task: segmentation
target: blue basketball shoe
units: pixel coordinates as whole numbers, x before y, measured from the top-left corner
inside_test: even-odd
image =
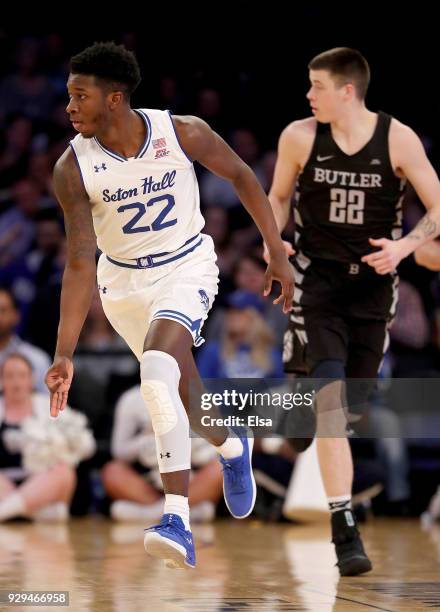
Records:
[[[160,523],[149,528],[145,529],[144,546],[147,553],[152,556],[164,560],[167,567],[175,569],[184,569],[195,568],[195,552],[192,532],[185,529],[183,522],[180,516],[173,514],[164,514]]]
[[[251,458],[253,445],[254,442],[253,437],[247,437],[245,429],[234,430],[242,442],[243,448],[243,452],[241,456],[230,459],[226,459],[220,456],[220,461],[223,467],[223,492],[226,505],[232,516],[238,519],[246,518],[252,511],[255,503],[256,495],[256,486],[254,476],[252,470]]]

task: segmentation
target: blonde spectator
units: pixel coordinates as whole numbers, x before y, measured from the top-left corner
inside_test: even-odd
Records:
[[[47,395],[32,392],[32,369],[29,359],[17,353],[12,353],[6,357],[0,371],[0,377],[3,388],[3,396],[0,400],[0,522],[20,516],[32,517],[38,519],[64,520],[68,514],[68,507],[75,488],[76,478],[74,469],[65,463],[59,462],[48,469],[39,473],[31,473],[23,467],[21,450],[17,441],[24,422],[34,414],[49,422]]]

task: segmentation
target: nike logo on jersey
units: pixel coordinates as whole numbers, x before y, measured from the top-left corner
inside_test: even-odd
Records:
[[[374,158],[370,161],[370,165],[381,165],[381,160],[376,158]]]
[[[316,159],[317,159],[318,162],[322,162],[333,158],[334,156],[335,155],[324,156],[318,155]]]

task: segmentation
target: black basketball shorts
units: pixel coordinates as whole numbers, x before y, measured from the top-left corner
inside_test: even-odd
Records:
[[[397,301],[398,275],[381,276],[364,264],[344,264],[328,261],[312,261],[300,253],[294,258],[295,276],[295,289],[293,307],[284,340],[283,362],[286,372],[308,375],[320,361],[331,359],[343,361],[347,378],[375,378],[388,343],[388,327],[394,315]]]

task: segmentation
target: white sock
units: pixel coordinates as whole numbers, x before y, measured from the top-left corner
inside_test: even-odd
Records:
[[[139,522],[160,520],[164,510],[164,499],[159,500],[147,505],[124,500],[120,500],[116,501],[111,505],[110,510],[111,517],[116,521],[125,522]]]
[[[1,501],[0,502],[0,521],[4,521],[13,517],[22,516],[26,514],[26,509],[24,501],[21,495],[17,492],[13,492]]]
[[[189,509],[188,498],[180,495],[170,494],[166,494],[165,497],[164,514],[175,514],[181,517],[184,524],[186,530],[190,530],[189,519]]]
[[[351,510],[351,494],[346,494],[348,495],[344,495],[333,497],[328,497],[328,501],[330,512],[333,513],[342,510]]]
[[[243,454],[243,445],[240,439],[236,436],[230,433],[224,443],[219,446],[213,446],[216,450],[222,457],[226,459],[230,459],[238,457]]]

